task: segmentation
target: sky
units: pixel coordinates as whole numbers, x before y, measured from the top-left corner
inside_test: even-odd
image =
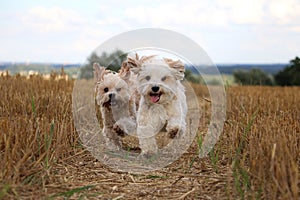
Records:
[[[150,0],[140,1],[134,0],[122,1],[112,0],[108,1],[98,0],[28,0],[24,1],[8,0],[0,0],[0,62],[26,62],[81,63],[85,62],[87,57],[100,45],[111,38],[128,31],[144,28],[158,28],[170,30],[184,35],[202,47],[214,63],[286,63],[300,54],[300,0],[214,0],[181,0],[166,1]],[[191,48],[189,52],[193,53],[195,49]]]

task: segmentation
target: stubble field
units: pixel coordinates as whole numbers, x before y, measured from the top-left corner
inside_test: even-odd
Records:
[[[56,80],[54,76],[49,80],[45,80],[41,77],[35,75],[29,79],[18,76],[1,76],[0,81],[0,199],[299,199],[300,195],[300,87],[262,87],[234,86],[226,88],[227,102],[226,120],[223,131],[219,140],[207,157],[203,158],[198,158],[198,152],[210,118],[210,108],[209,95],[205,86],[197,85],[192,85],[197,96],[202,109],[201,120],[197,136],[188,151],[182,155],[180,159],[160,170],[141,174],[119,172],[104,165],[93,157],[83,146],[75,129],[72,114],[72,93],[74,81]]]

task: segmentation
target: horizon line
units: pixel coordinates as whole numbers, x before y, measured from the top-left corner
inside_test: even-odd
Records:
[[[31,62],[25,61],[0,61],[0,65],[3,64],[24,64],[28,65],[33,64],[49,64],[70,65],[82,65],[85,63],[75,62],[60,62],[52,61],[54,62],[40,61],[29,61]],[[289,64],[289,62],[275,62],[277,61],[271,62],[250,62],[244,61],[246,62],[213,62],[214,65],[236,65],[251,64],[258,65],[262,64],[266,65],[270,64]],[[205,65],[202,63],[195,63],[195,65]]]

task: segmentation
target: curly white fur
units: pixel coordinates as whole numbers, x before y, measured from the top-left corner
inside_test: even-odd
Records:
[[[139,108],[137,114],[137,135],[139,139],[140,147],[142,151],[142,155],[156,154],[158,150],[155,138],[155,135],[166,125],[167,132],[170,138],[174,138],[185,133],[186,127],[186,122],[187,106],[184,86],[180,83],[184,76],[184,66],[182,62],[169,59],[158,59],[153,56],[139,58],[137,54],[135,58],[128,58],[127,63],[131,66],[131,71],[137,74],[137,89],[141,97],[139,103]]]

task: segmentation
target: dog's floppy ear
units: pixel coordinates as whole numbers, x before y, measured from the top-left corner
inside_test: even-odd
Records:
[[[125,60],[123,63],[122,61],[122,66],[119,71],[119,74],[122,79],[126,81],[129,80],[130,76],[130,68],[127,62]]]
[[[128,69],[134,73],[138,74],[141,69],[142,62],[141,64],[138,54],[134,54],[136,55],[133,57],[128,56],[126,62],[125,60],[122,64],[122,67],[124,67]]]
[[[99,63],[94,63],[93,66],[94,72],[93,70],[94,74],[94,83],[97,84],[97,82],[101,81],[103,80],[103,76],[109,72],[106,69],[105,71],[105,67],[100,66]]]
[[[151,60],[154,56],[155,58],[155,55],[147,56],[142,56],[140,59],[138,55],[139,54],[135,54],[135,56],[133,57],[128,56],[127,60],[125,61],[126,65],[131,69],[129,70],[136,74],[138,74],[140,71],[142,67],[142,66],[145,62],[149,62],[149,60]]]
[[[173,60],[168,58],[164,58],[164,60],[168,66],[172,69],[173,69],[174,74],[173,72],[173,74],[176,78],[178,80],[183,80],[184,76],[185,69],[184,65],[180,60],[174,61]]]

